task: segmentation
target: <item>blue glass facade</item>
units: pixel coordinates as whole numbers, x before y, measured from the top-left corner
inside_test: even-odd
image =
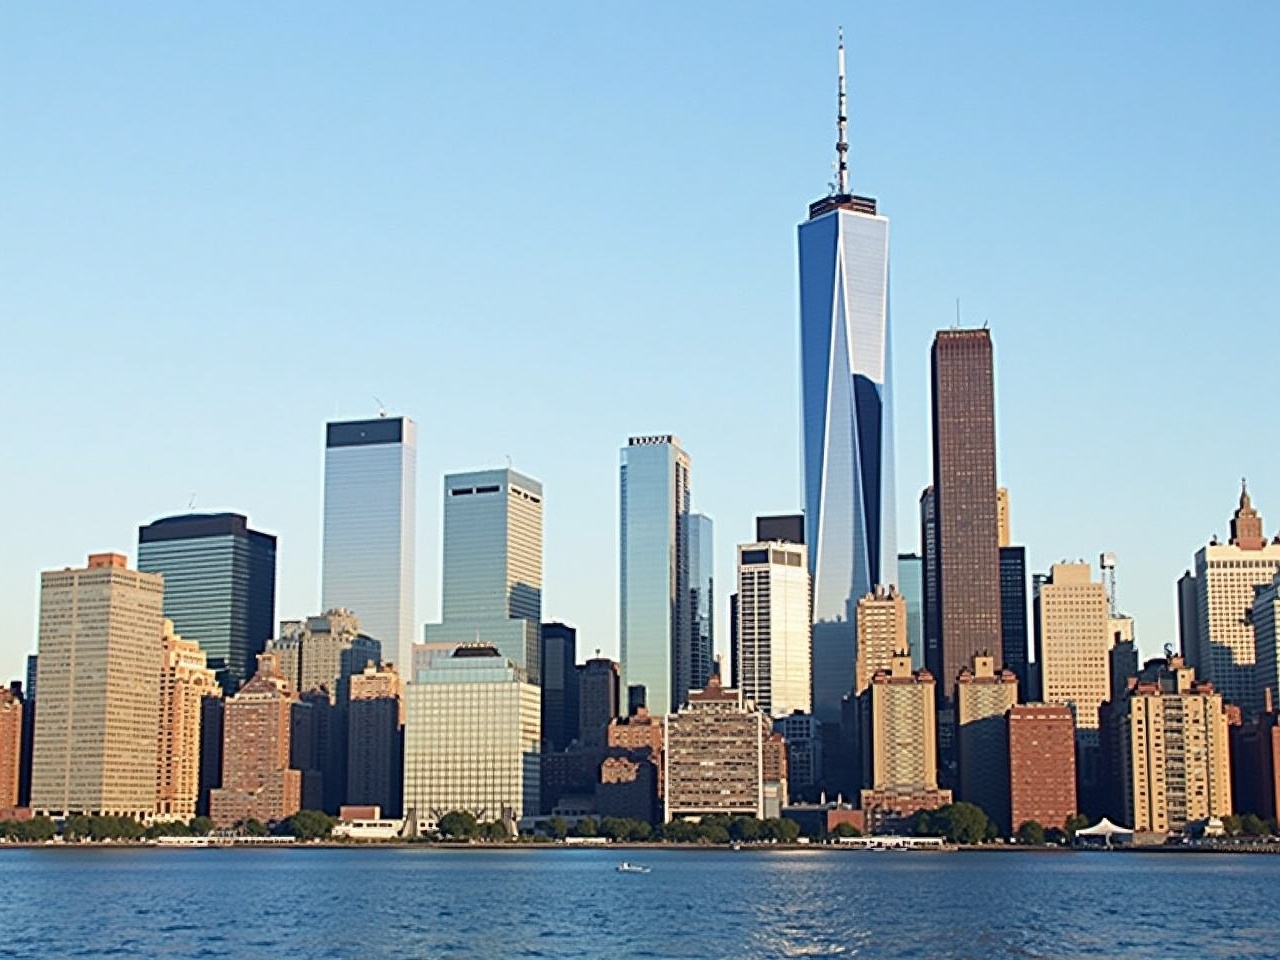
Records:
[[[628,690],[629,708],[638,698],[634,688],[643,687],[643,702],[655,716],[673,712],[686,698],[692,679],[689,546],[690,460],[672,435],[633,437],[621,453],[620,480],[620,643],[623,688]]]
[[[1027,584],[1025,546],[1001,546],[999,550],[1000,563],[1001,633],[1002,665],[1016,674],[1019,682],[1019,690],[1025,698],[1028,687],[1028,653]]]
[[[164,575],[164,616],[173,621],[176,633],[199,643],[207,655],[210,668],[218,672],[228,687],[238,686],[255,672],[256,659],[275,632],[276,537],[249,529],[246,518],[236,513],[182,515],[158,520],[139,529],[138,570]]]
[[[913,670],[924,669],[924,607],[923,603],[924,577],[923,560],[918,554],[900,554],[897,563],[899,593],[904,597],[907,615],[907,635]]]
[[[714,525],[710,517],[696,513],[689,516],[690,637],[691,641],[691,689],[704,689],[715,667],[714,634]]]
[[[855,197],[838,197],[815,205],[812,218],[799,226],[799,257],[805,532],[813,585],[813,665],[815,714],[825,723],[839,723],[841,698],[852,690],[856,645],[855,611],[858,598],[896,577],[896,551],[888,309],[888,220],[876,214],[874,201]]]

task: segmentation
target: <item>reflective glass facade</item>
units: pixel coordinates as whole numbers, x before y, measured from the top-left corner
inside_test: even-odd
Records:
[[[689,548],[690,460],[673,435],[633,437],[621,452],[620,491],[620,642],[623,689],[643,686],[645,706],[657,717],[674,711],[685,699],[691,683],[691,615],[689,611]]]
[[[411,419],[400,417],[327,424],[325,467],[322,596],[322,609],[345,608],[357,613],[364,633],[381,641],[385,655],[407,664],[414,633],[416,497],[416,425]]]
[[[1013,671],[1018,678],[1019,690],[1026,691],[1029,677],[1028,669],[1027,575],[1026,570],[1025,547],[1010,545],[999,547],[1001,608],[1001,644],[1003,667]]]
[[[198,642],[206,654],[209,667],[219,674],[225,686],[232,690],[254,673],[257,657],[275,631],[276,537],[250,529],[244,516],[226,513],[178,515],[156,521],[139,529],[138,570],[164,575],[164,616],[173,622],[175,631],[185,639]]]
[[[854,619],[857,599],[896,575],[896,553],[888,311],[888,219],[875,213],[874,201],[855,197],[836,197],[815,205],[812,218],[799,226],[799,256],[805,534],[812,577],[814,711],[823,722],[839,722],[841,698],[852,689],[856,642]]]
[[[691,652],[691,689],[704,689],[714,669],[714,525],[710,517],[694,513],[689,518],[690,622]]]
[[[904,597],[907,619],[907,639],[912,662],[912,670],[924,669],[924,630],[923,583],[924,573],[922,557],[915,554],[900,554],[897,563],[898,568],[897,581],[899,593]]]

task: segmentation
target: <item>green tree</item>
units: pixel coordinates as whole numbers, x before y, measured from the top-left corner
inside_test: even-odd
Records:
[[[189,824],[189,829],[191,834],[197,836],[208,836],[216,826],[210,817],[198,815],[192,818]]]
[[[842,822],[837,824],[831,832],[833,836],[851,838],[861,836],[861,831],[852,823],[846,822]]]
[[[1227,835],[1233,837],[1239,835],[1242,831],[1242,821],[1240,816],[1233,814],[1228,814],[1221,817],[1223,825],[1224,831]]]
[[[784,817],[776,820],[774,825],[770,827],[769,833],[771,838],[783,843],[794,843],[800,835],[801,831],[799,823],[789,818]]]
[[[1038,822],[1034,820],[1029,820],[1022,823],[1017,829],[1017,839],[1020,844],[1035,846],[1043,846],[1046,841],[1046,835],[1044,827]]]
[[[726,826],[717,819],[707,818],[709,822],[699,823],[697,831],[699,842],[714,844],[727,844],[730,840],[729,832]]]
[[[557,840],[563,840],[568,834],[569,830],[567,822],[562,816],[553,816],[546,822],[545,827],[547,834]]]
[[[159,837],[176,836],[190,836],[190,830],[188,826],[180,821],[155,822],[146,828],[144,835],[146,839],[155,839]]]
[[[485,839],[490,841],[499,842],[510,840],[510,835],[506,823],[500,819],[496,819],[484,823],[481,828],[481,836]]]
[[[1268,831],[1268,827],[1265,821],[1257,815],[1253,813],[1247,813],[1243,817],[1239,818],[1241,831],[1247,836],[1254,837],[1266,835]],[[1224,816],[1224,825],[1226,819]]]
[[[1089,826],[1089,818],[1082,814],[1077,813],[1067,818],[1063,827],[1064,832],[1069,840],[1074,841],[1074,837],[1076,832]]]
[[[244,835],[252,837],[261,837],[269,835],[269,830],[262,822],[255,818],[249,818],[249,819],[237,822],[236,826]]]
[[[647,822],[643,820],[627,820],[628,828],[627,839],[634,842],[642,842],[650,839],[653,831],[651,825]]]
[[[443,837],[455,840],[475,838],[479,832],[479,826],[474,815],[466,811],[451,811],[440,818],[436,828]]]
[[[285,836],[292,836],[301,841],[309,841],[329,837],[337,820],[320,810],[301,810],[284,820],[280,826],[280,833]]]
[[[90,835],[90,817],[78,814],[66,818],[63,823],[62,834],[64,839],[68,841],[77,841],[87,839]]]
[[[735,818],[730,822],[728,831],[731,838],[736,841],[754,842],[762,838],[765,832],[764,824],[756,817],[740,816]]]
[[[698,825],[686,820],[677,819],[665,824],[662,828],[663,839],[677,843],[688,843],[696,841],[699,835]]]
[[[577,837],[587,838],[596,837],[598,834],[598,825],[596,819],[590,817],[586,817],[579,820],[575,828],[575,833]]]

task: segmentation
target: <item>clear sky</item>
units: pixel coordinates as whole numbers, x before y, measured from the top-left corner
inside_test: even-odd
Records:
[[[795,227],[832,177],[836,25],[844,24],[849,49],[853,185],[890,217],[900,546],[917,545],[916,500],[929,478],[928,343],[962,306],[966,324],[989,323],[996,346],[1000,481],[1011,488],[1014,538],[1028,546],[1030,568],[1115,550],[1120,596],[1148,656],[1175,637],[1174,581],[1211,533],[1223,533],[1244,475],[1272,534],[1280,524],[1280,453],[1270,434],[1280,281],[1280,7],[1278,3],[939,3],[221,3],[5,4],[0,21],[0,680],[17,675],[36,641],[39,570],[81,564],[90,550],[136,551],[137,525],[188,508],[238,511],[280,537],[278,617],[302,617],[318,607],[324,420],[375,415],[379,402],[420,422],[419,621],[438,616],[442,473],[512,463],[546,484],[545,614],[580,626],[580,654],[617,652],[617,459],[628,434],[676,432],[692,456],[695,506],[716,519],[722,650],[734,544],[751,537],[753,515],[800,507]]]

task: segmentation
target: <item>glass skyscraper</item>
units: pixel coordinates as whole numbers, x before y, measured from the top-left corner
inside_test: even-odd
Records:
[[[673,435],[631,437],[620,453],[620,648],[623,689],[627,691],[629,708],[643,702],[655,717],[674,712],[685,700],[692,681],[692,657],[690,595],[690,460]]]
[[[407,664],[414,633],[416,498],[416,423],[405,417],[382,417],[370,420],[327,423],[324,495],[322,609],[346,608],[358,615],[364,633],[381,641],[385,654]]]
[[[232,690],[253,674],[257,655],[262,652],[275,630],[276,536],[250,529],[243,514],[224,513],[181,515],[160,519],[139,529],[138,570],[164,575],[164,616],[174,622],[174,630],[186,639],[198,642],[225,687]]]
[[[917,553],[899,554],[897,564],[899,593],[904,597],[907,616],[907,636],[913,671],[923,669],[925,665],[924,630],[924,569],[923,560]]]
[[[694,513],[689,516],[689,546],[691,669],[690,689],[704,689],[715,667],[714,632],[714,525],[711,518],[702,514]]]
[[[442,576],[442,623],[426,625],[423,639],[439,651],[454,645],[479,641],[494,645],[501,655],[526,670],[532,682],[540,683],[540,645],[543,560],[543,490],[540,482],[509,468],[446,475],[444,482],[444,556]]]

